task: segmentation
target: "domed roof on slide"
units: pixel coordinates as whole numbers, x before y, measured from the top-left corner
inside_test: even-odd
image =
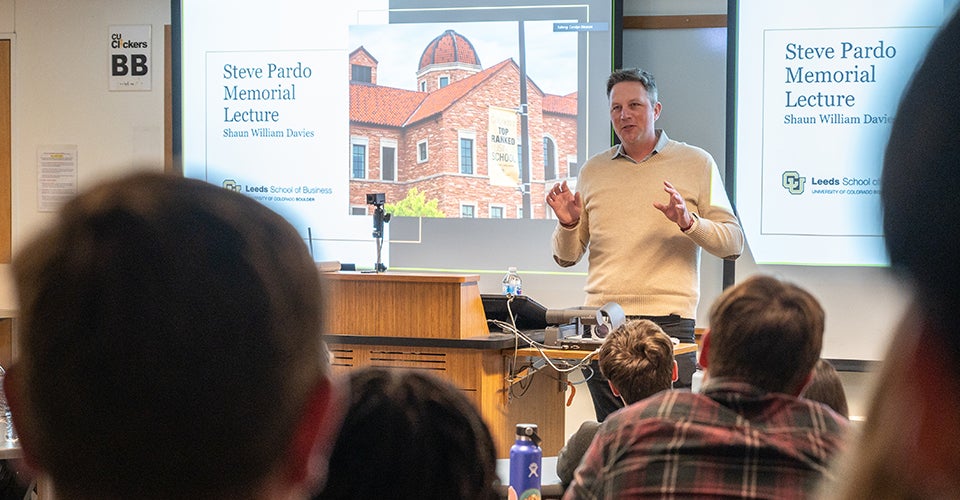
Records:
[[[421,55],[418,70],[419,71],[430,65],[456,63],[480,66],[480,61],[475,49],[470,41],[462,35],[449,28],[431,41],[426,47]]]

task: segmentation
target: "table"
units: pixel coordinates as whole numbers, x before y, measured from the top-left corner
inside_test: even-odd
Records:
[[[551,348],[543,348],[539,350],[534,347],[524,347],[516,351],[518,356],[545,356],[554,359],[583,359],[589,355],[594,356],[598,355],[599,350],[573,349]],[[697,344],[693,343],[681,343],[674,346],[674,355],[684,354],[697,351]]]

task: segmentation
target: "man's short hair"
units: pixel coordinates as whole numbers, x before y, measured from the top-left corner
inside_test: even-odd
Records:
[[[654,76],[650,73],[642,69],[636,68],[624,69],[616,70],[608,76],[606,90],[609,99],[613,87],[618,83],[632,81],[641,83],[647,93],[651,105],[655,105],[658,101],[658,91]]]
[[[724,291],[714,303],[710,312],[709,348],[707,352],[707,369],[711,377],[728,377],[740,379],[768,391],[796,394],[811,373],[820,355],[824,325],[824,311],[816,299],[809,293],[796,285],[765,275],[754,275]]]
[[[648,320],[631,320],[622,325],[607,336],[600,349],[598,360],[601,372],[617,389],[627,404],[632,404],[658,392],[672,387],[673,373],[673,345],[671,340],[658,325]]]
[[[20,352],[16,367],[22,410],[16,424],[41,469],[50,474],[58,491],[79,498],[247,498],[285,456],[309,395],[326,374],[326,361],[322,355],[320,287],[315,265],[297,231],[281,217],[249,197],[197,180],[158,174],[137,174],[96,186],[65,205],[55,223],[21,250],[13,264],[20,302]]]

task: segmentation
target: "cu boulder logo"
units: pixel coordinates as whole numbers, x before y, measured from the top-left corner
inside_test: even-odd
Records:
[[[227,179],[223,181],[222,186],[227,189],[230,190],[239,192],[242,191],[242,186],[236,183],[236,181],[231,179]]]
[[[793,195],[801,195],[804,191],[804,186],[806,178],[801,176],[797,171],[785,171],[782,175],[782,186]]]

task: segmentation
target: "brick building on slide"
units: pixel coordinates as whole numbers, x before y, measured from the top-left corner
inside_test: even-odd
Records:
[[[426,193],[426,199],[439,199],[439,207],[447,217],[523,218],[518,158],[520,145],[520,66],[511,58],[484,69],[472,43],[454,30],[447,30],[429,43],[419,59],[416,91],[377,85],[377,59],[361,45],[350,54],[350,209],[353,214],[367,214],[366,193],[385,192],[387,203],[399,202],[414,187]],[[576,176],[577,93],[562,96],[546,94],[528,77],[527,86],[531,167],[530,183],[532,218],[552,217],[552,212],[544,205],[545,185]]]

